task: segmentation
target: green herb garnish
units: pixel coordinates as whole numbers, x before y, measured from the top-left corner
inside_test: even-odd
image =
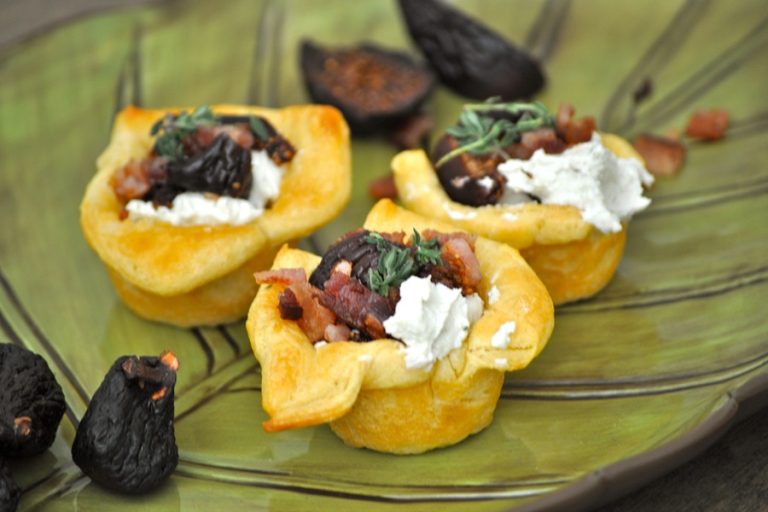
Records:
[[[426,241],[422,239],[421,235],[414,229],[410,247],[401,247],[385,239],[378,233],[371,233],[365,237],[365,241],[376,246],[382,252],[376,269],[372,268],[368,270],[368,279],[371,289],[378,294],[387,297],[390,287],[396,287],[423,268],[429,265],[437,265],[442,264],[439,241],[435,239]]]
[[[459,146],[446,154],[438,160],[435,166],[440,167],[446,162],[464,153],[468,153],[472,155],[500,155],[508,160],[509,156],[504,149],[515,141],[523,132],[554,126],[554,118],[547,108],[541,102],[522,102],[500,103],[498,98],[491,98],[480,104],[469,104],[465,105],[459,117],[457,124],[447,129],[447,133],[457,139]],[[501,119],[491,116],[493,112],[502,113],[507,113],[520,116],[516,122],[506,119]]]
[[[191,113],[184,111],[175,116],[170,114],[159,120],[151,127],[150,135],[158,135],[154,148],[156,154],[174,159],[183,157],[182,139],[191,134],[199,127],[208,127],[216,124],[217,119],[210,107],[206,105],[197,108]]]
[[[250,116],[249,120],[251,129],[252,131],[261,141],[266,142],[269,140],[270,136],[269,132],[263,120],[255,116]]]

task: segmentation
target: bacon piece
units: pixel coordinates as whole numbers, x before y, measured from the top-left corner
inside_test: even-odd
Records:
[[[279,294],[278,299],[279,299],[278,306],[280,312],[281,318],[291,320],[300,320],[303,316],[303,309],[299,303],[296,295],[290,287],[287,287]]]
[[[209,127],[199,127],[190,135],[184,138],[182,142],[186,155],[191,156],[201,153],[212,144],[216,137],[222,133],[227,135],[239,145],[245,149],[250,151],[254,143],[255,139],[249,128],[244,124],[226,124]]]
[[[394,314],[395,305],[385,298],[377,294],[366,287],[359,281],[341,272],[333,272],[324,285],[325,292],[320,298],[321,303],[335,312],[337,316],[347,324],[364,332],[374,339],[385,337],[386,335],[382,322]]]
[[[133,199],[140,199],[150,190],[152,183],[149,175],[150,159],[144,159],[139,161],[133,159],[112,175],[109,182],[118,200],[122,205]]]
[[[281,295],[282,297],[288,289],[293,296],[285,295],[282,300],[291,302],[287,304],[294,308],[299,307],[302,312],[301,317],[296,319],[298,325],[310,340],[314,342],[324,338],[326,327],[336,323],[336,316],[334,312],[320,303],[321,291],[314,288],[307,282],[304,269],[280,269],[254,273],[254,276],[259,284],[277,284],[290,286]]]
[[[371,181],[368,186],[368,192],[370,197],[375,200],[386,198],[393,199],[397,198],[397,190],[395,184],[394,178],[391,173],[389,175],[378,178]]]
[[[575,111],[574,107],[569,104],[561,104],[556,117],[555,126],[557,132],[568,145],[590,141],[592,134],[596,129],[596,120],[592,117],[585,117],[575,120],[573,118]]]
[[[715,109],[707,111],[697,111],[691,117],[686,128],[686,135],[695,139],[707,141],[713,141],[718,140],[724,136],[729,124],[729,114],[726,110],[720,109]]]
[[[685,157],[685,148],[681,142],[670,138],[657,136],[649,134],[642,134],[634,139],[633,145],[643,158],[650,173],[655,176],[666,177],[676,174],[683,162]]]
[[[426,145],[430,132],[435,128],[435,121],[433,116],[427,113],[420,113],[409,117],[403,122],[394,128],[390,135],[390,140],[399,150],[415,149]]]
[[[351,337],[351,331],[347,325],[340,323],[332,325],[328,325],[325,330],[324,337],[328,342],[343,341],[349,340]]]
[[[523,133],[520,144],[530,152],[529,158],[537,149],[542,149],[549,154],[558,154],[563,152],[567,146],[562,140],[558,138],[556,132],[552,129],[540,129]]]
[[[442,247],[440,256],[444,264],[430,267],[429,272],[435,282],[439,282],[451,287],[461,287],[463,295],[469,295],[476,292],[482,277],[479,262],[474,252],[474,237],[468,234],[459,232],[446,234],[430,230],[425,230],[422,235],[426,240],[438,239]]]

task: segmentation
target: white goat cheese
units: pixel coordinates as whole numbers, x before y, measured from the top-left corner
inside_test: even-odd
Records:
[[[184,192],[175,197],[170,207],[162,206],[155,208],[151,202],[133,199],[127,203],[126,208],[130,219],[150,218],[179,226],[204,225],[241,225],[249,222],[262,215],[268,202],[277,198],[279,192],[284,170],[273,162],[265,151],[251,151],[251,159],[253,182],[248,200],[223,196],[213,197],[197,192]]]
[[[442,284],[433,283],[430,277],[421,278],[416,276],[412,276],[400,285],[400,299],[396,306],[395,314],[383,322],[386,333],[405,342],[405,360],[407,368],[430,368],[435,361],[444,357],[452,350],[460,347],[469,332],[470,325],[479,319],[482,314],[483,306],[482,299],[476,294],[466,297],[462,295],[460,289],[449,288]]]
[[[622,231],[621,221],[627,219],[650,204],[650,199],[643,196],[643,185],[653,184],[653,178],[638,160],[633,158],[619,158],[603,145],[598,133],[594,132],[591,140],[574,146],[559,154],[547,154],[539,148],[529,160],[510,159],[500,164],[497,169],[508,179],[499,204],[518,204],[531,201],[527,194],[540,198],[543,204],[571,205],[579,209],[584,220],[607,234]]]

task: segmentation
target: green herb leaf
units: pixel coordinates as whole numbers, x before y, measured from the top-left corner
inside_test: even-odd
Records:
[[[265,142],[269,140],[270,136],[267,128],[264,122],[261,118],[254,116],[250,116],[249,120],[251,128],[253,132],[261,141]]]
[[[217,122],[217,118],[211,109],[206,104],[194,110],[191,114],[184,111],[175,116],[169,114],[154,124],[150,130],[150,134],[157,137],[154,148],[156,154],[174,159],[181,158],[183,154],[182,139],[195,131],[198,127],[211,126]]]
[[[498,98],[489,98],[484,103],[465,105],[456,124],[445,131],[458,140],[459,146],[446,154],[436,163],[436,167],[440,167],[448,161],[464,153],[468,153],[476,156],[497,154],[508,158],[504,148],[515,142],[523,132],[554,126],[554,117],[542,103],[538,102],[529,103],[523,102],[500,103]],[[495,111],[520,116],[516,122],[506,119],[499,119],[492,116]]]
[[[440,245],[438,240],[424,241],[418,231],[414,229],[411,247],[401,247],[385,239],[378,233],[372,232],[365,237],[365,241],[370,244],[376,245],[381,252],[377,268],[368,270],[368,281],[372,290],[382,296],[387,296],[391,287],[397,287],[410,277],[428,265],[443,264],[440,255]]]

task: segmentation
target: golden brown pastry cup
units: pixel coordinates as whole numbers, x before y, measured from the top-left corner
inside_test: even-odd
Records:
[[[277,200],[261,217],[241,226],[177,226],[149,219],[119,219],[122,208],[109,184],[110,176],[132,159],[143,160],[149,153],[155,139],[149,135],[151,125],[165,114],[179,109],[146,110],[128,106],[117,116],[109,145],[97,161],[97,173],[88,185],[81,206],[81,225],[87,241],[106,265],[118,295],[134,311],[145,318],[181,326],[218,324],[238,319],[245,315],[256,291],[252,275],[254,271],[268,268],[276,251],[283,244],[306,235],[335,217],[348,202],[351,189],[349,134],[345,120],[335,108],[315,105],[289,107],[277,110],[233,105],[213,106],[216,114],[259,115],[264,117],[297,148],[297,154],[287,168]]]
[[[473,325],[463,345],[435,363],[430,370],[406,368],[401,343],[391,339],[380,339],[365,343],[335,342],[316,349],[294,322],[281,319],[277,306],[281,285],[261,287],[250,309],[246,326],[253,350],[262,367],[262,404],[270,419],[263,424],[266,431],[275,431],[329,422],[333,431],[349,445],[394,453],[417,453],[456,443],[486,427],[492,419],[505,372],[524,368],[544,347],[552,331],[554,320],[553,304],[544,286],[516,250],[503,244],[478,237],[476,251],[483,276],[479,289],[486,306],[481,319]],[[457,231],[455,226],[421,217],[382,199],[370,212],[364,225],[367,229],[388,232],[436,229],[445,232]],[[319,256],[284,246],[277,254],[272,268],[304,268],[309,274],[320,261]],[[490,340],[502,324],[512,321],[517,325],[506,348],[493,347]],[[495,287],[500,298],[489,305],[489,291]]]
[[[606,286],[613,276],[622,256],[626,238],[627,222],[619,233],[602,233],[584,220],[577,208],[571,206],[531,204],[472,207],[452,201],[441,186],[428,156],[421,150],[410,150],[399,153],[393,160],[392,167],[399,197],[405,207],[419,214],[452,224],[463,229],[509,245],[518,250],[544,283],[556,305],[590,297]],[[613,134],[601,134],[603,144],[619,157],[643,160],[627,141]]]

